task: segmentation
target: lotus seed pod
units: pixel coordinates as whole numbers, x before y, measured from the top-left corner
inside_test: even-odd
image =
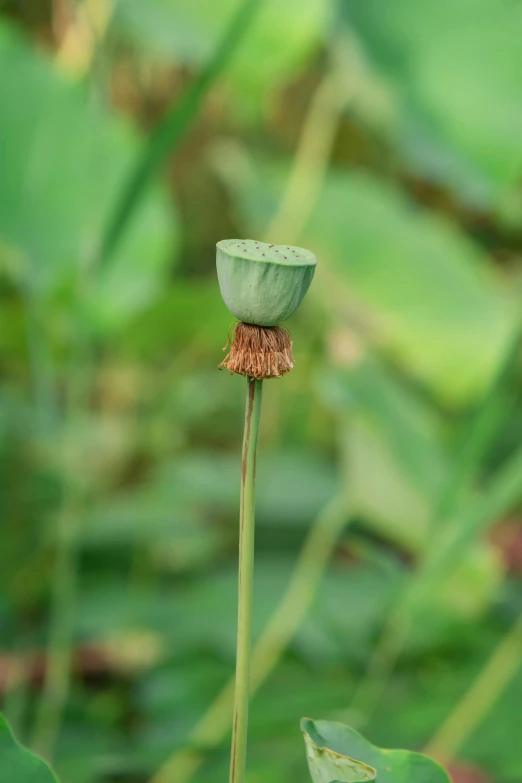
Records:
[[[300,305],[312,281],[317,261],[313,253],[298,247],[268,244],[251,240],[230,240],[217,242],[217,271],[220,288],[223,299],[230,312],[241,322],[267,327],[275,326],[290,317]]]

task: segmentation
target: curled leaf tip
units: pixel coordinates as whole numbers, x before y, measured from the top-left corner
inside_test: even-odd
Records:
[[[318,741],[320,736],[315,731],[314,721],[304,718],[301,722],[301,729],[304,735],[308,765],[313,783],[365,783],[369,781],[375,781],[377,776],[376,770],[362,761],[357,760],[348,755],[339,752]]]
[[[404,750],[392,750],[382,749],[372,744],[356,731],[341,723],[323,720],[315,721],[304,717],[300,723],[304,735],[310,772],[314,783],[361,783],[375,780],[389,783],[450,783],[449,777],[443,768],[431,759],[418,753]]]

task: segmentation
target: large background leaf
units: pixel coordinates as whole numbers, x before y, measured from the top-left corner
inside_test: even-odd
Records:
[[[0,195],[0,229],[3,243],[10,245],[17,260],[18,278],[39,296],[48,296],[96,264],[101,231],[130,164],[140,146],[137,137],[124,122],[109,115],[85,89],[53,71],[42,55],[32,52],[19,34],[4,24],[0,26],[0,89],[4,104],[4,118],[0,128],[0,167],[2,171],[2,187]],[[97,326],[111,327],[119,325],[150,302],[157,294],[165,278],[166,267],[176,250],[176,212],[167,204],[163,193],[154,188],[144,202],[118,253],[107,268],[91,282],[88,310]],[[27,97],[23,103],[18,100],[19,90]]]
[[[517,39],[522,21],[520,8],[490,0],[466,1],[457,3],[447,0],[428,10],[411,0],[402,0],[385,9],[377,0],[346,0],[343,5],[348,22],[358,30],[374,62],[394,79],[403,106],[402,129],[405,143],[422,155],[423,146],[425,164],[429,165],[429,143],[440,146],[439,165],[431,172],[445,177],[457,185],[455,157],[462,159],[461,169],[474,170],[486,185],[473,188],[476,196],[501,192],[502,187],[515,181],[522,162],[515,140],[522,129],[522,109],[513,97],[522,72],[522,57]]]
[[[307,233],[307,240],[323,256],[346,287],[345,296],[354,292],[369,309],[369,320],[385,346],[413,368],[422,380],[431,384],[447,396],[461,398],[470,394],[489,377],[512,324],[508,293],[486,264],[486,260],[474,245],[457,232],[445,221],[416,209],[399,191],[364,175],[338,173],[330,175],[325,185]]]

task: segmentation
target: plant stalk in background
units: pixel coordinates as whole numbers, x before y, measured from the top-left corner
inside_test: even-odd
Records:
[[[256,13],[261,7],[263,0],[243,0],[226,29],[211,58],[199,75],[190,85],[159,125],[155,128],[149,141],[130,174],[116,202],[100,244],[99,262],[102,267],[115,252],[151,181],[177,147],[189,125],[196,117],[202,101],[230,61],[250,27]]]
[[[515,406],[516,394],[515,380],[517,376],[522,340],[522,321],[515,328],[504,356],[474,417],[465,431],[461,447],[452,470],[446,480],[436,501],[428,531],[430,543],[425,557],[392,607],[364,677],[352,701],[352,708],[359,713],[359,725],[369,722],[374,712],[407,641],[411,627],[411,598],[429,579],[433,585],[444,577],[456,563],[463,550],[478,532],[511,510],[519,498],[521,450],[517,450],[497,471],[490,480],[490,485],[477,504],[471,498],[468,504],[470,512],[464,511],[465,524],[451,525],[452,519],[465,492],[477,477],[481,462],[492,448],[503,424]],[[436,529],[438,537],[436,542],[432,541]]]
[[[447,718],[427,745],[424,752],[437,759],[441,763],[448,764],[457,754],[471,735],[475,732],[520,669],[521,663],[522,635],[522,615],[520,615],[499,643],[483,668]]]

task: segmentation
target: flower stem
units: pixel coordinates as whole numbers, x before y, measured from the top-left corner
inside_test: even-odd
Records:
[[[230,783],[243,783],[245,776],[249,702],[250,689],[251,642],[253,591],[254,552],[255,495],[256,456],[260,418],[262,394],[262,380],[255,380],[247,377],[248,385],[242,459],[240,515],[238,602],[238,621],[235,698],[230,773]]]
[[[275,669],[308,611],[327,568],[342,531],[349,522],[352,512],[350,500],[341,491],[321,511],[315,520],[302,547],[296,566],[285,592],[252,650],[251,678],[250,693],[256,692]],[[205,759],[207,753],[218,746],[225,738],[231,726],[230,716],[234,699],[234,678],[231,678],[210,705],[191,733],[187,745],[176,750],[157,773],[150,779],[149,783],[189,783]]]

